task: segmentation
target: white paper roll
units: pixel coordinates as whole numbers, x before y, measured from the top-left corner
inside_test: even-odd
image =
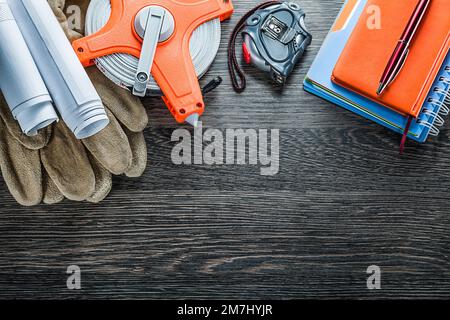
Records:
[[[51,98],[42,78],[13,16],[6,0],[0,0],[0,87],[15,119],[17,119],[22,130],[26,134],[31,136],[36,134],[38,130],[43,128],[58,120],[58,117],[53,107]]]
[[[62,118],[78,139],[83,139],[94,135],[106,127],[109,121],[101,100],[86,72],[76,55],[46,0],[8,0],[9,4],[32,55],[57,108]]]

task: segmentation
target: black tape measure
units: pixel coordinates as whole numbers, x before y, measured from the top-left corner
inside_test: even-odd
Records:
[[[305,13],[297,3],[289,2],[269,1],[258,6],[246,14],[238,23],[232,35],[229,46],[229,70],[233,86],[236,92],[240,92],[244,91],[246,87],[246,78],[237,61],[235,50],[236,41],[239,33],[243,35],[243,54],[245,62],[253,65],[268,74],[275,86],[283,86],[296,65],[304,53],[307,47],[311,44],[312,36],[308,31],[305,22]]]

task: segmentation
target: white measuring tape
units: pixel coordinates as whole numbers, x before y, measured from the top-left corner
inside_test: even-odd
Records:
[[[206,73],[212,64],[218,52],[221,39],[221,26],[219,18],[205,23],[198,27],[193,33],[190,42],[190,52],[197,75],[200,79]],[[95,63],[100,70],[112,81],[121,87],[129,89],[134,86],[139,63],[139,59],[129,54],[114,54],[96,59]],[[92,0],[88,8],[85,25],[86,25],[85,32],[87,36],[95,33],[105,26],[109,19],[111,12],[111,5],[109,0]],[[151,78],[147,87],[147,95],[161,95],[161,92],[155,80]]]

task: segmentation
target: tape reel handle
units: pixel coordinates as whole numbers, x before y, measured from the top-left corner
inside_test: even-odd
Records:
[[[145,16],[145,28],[143,36],[143,40],[142,49],[137,71],[135,75],[135,83],[133,87],[133,94],[140,97],[145,97],[149,81],[151,76],[150,73],[152,68],[155,55],[166,14],[163,8],[154,7],[149,9],[148,12],[143,13]]]

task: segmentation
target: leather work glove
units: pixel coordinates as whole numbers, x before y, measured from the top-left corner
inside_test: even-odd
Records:
[[[13,197],[21,204],[27,206],[36,205],[42,202],[49,204],[60,202],[65,198],[76,201],[100,202],[110,193],[112,185],[112,175],[125,174],[130,177],[142,176],[147,164],[147,151],[143,132],[148,122],[147,113],[140,101],[125,90],[118,88],[95,67],[91,67],[87,71],[104,104],[111,123],[103,130],[93,137],[79,141],[62,121],[53,126],[40,131],[36,137],[28,137],[22,133],[19,126],[12,116],[1,94],[0,95],[0,167],[5,181]],[[50,5],[69,39],[73,41],[82,35],[68,29],[67,19],[63,13],[65,0],[48,0]],[[78,3],[86,11],[88,1],[74,1],[74,4]]]
[[[41,130],[36,137],[29,137],[23,134],[16,120],[14,120],[10,111],[2,94],[0,92],[0,168],[4,179],[12,195],[20,204],[29,206],[39,204],[43,199],[45,192],[48,203],[55,203],[63,200],[63,196],[42,169],[39,150],[45,147],[50,140],[52,132],[51,127]]]

